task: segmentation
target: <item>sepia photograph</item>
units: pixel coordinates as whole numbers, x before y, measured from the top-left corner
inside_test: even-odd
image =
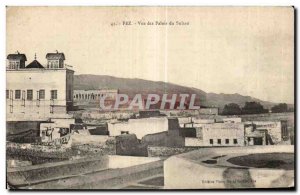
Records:
[[[6,189],[10,191],[19,190],[160,190],[252,190],[256,189],[273,190],[295,190],[296,99],[295,44],[295,7],[290,6],[101,6],[6,6],[6,49],[5,53],[6,97],[6,134],[5,151]]]

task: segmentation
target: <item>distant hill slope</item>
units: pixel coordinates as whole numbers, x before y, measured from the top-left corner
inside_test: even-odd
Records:
[[[97,89],[119,89],[120,93],[124,93],[129,95],[131,97],[138,93],[145,94],[155,93],[156,94],[162,94],[166,93],[171,94],[177,94],[181,93],[192,94],[196,94],[197,98],[197,103],[200,99],[200,105],[205,106],[214,106],[218,107],[223,108],[225,104],[232,103],[236,103],[240,105],[240,106],[244,106],[245,102],[250,101],[255,101],[259,102],[267,108],[269,108],[275,104],[275,103],[264,101],[248,96],[244,96],[236,93],[234,94],[225,94],[207,93],[199,89],[182,86],[170,83],[167,83],[159,81],[152,81],[140,79],[119,78],[110,76],[102,75],[74,75],[74,89],[86,90]]]

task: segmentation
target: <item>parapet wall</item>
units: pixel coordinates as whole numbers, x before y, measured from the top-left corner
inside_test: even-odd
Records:
[[[198,149],[197,148],[189,147],[174,147],[156,146],[148,146],[147,151],[148,149],[148,157],[168,157],[174,155],[183,153],[188,152],[194,150]]]
[[[112,189],[121,188],[126,186],[133,182],[144,178],[163,173],[163,161],[158,158],[137,157],[125,156],[106,156],[90,157],[74,160],[23,167],[7,169],[7,181],[12,187],[28,189]]]
[[[28,166],[27,167],[9,168],[7,170],[7,180],[10,185],[17,186],[24,185],[27,183],[32,183],[46,181],[50,179],[59,178],[63,178],[68,176],[77,174],[81,174],[85,172],[91,172],[103,170],[108,169],[109,165],[109,160],[108,156],[102,156],[97,158],[79,159],[70,161],[66,161],[36,165]]]

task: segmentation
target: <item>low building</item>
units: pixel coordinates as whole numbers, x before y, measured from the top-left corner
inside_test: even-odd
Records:
[[[74,101],[98,101],[100,98],[99,90],[74,90],[74,92],[73,97]]]
[[[40,133],[41,141],[44,142],[52,142],[56,140],[59,142],[64,141],[62,142],[67,142],[70,140],[62,140],[60,139],[66,136],[71,134],[71,125],[76,123],[74,118],[51,118],[50,121],[40,123]]]
[[[185,145],[185,138],[182,134],[181,130],[177,129],[179,130],[172,130],[151,134],[146,135],[142,138],[141,143],[146,145],[149,146],[155,146],[174,147],[184,147]]]
[[[269,143],[268,134],[267,130],[264,129],[258,130],[255,129],[255,125],[253,124],[246,124],[245,127],[245,145],[249,146],[258,145],[267,145],[271,144]]]
[[[241,123],[242,122],[242,118],[238,117],[234,117],[236,118],[224,118],[222,119],[224,123]]]
[[[196,124],[211,124],[216,122],[216,119],[214,118],[203,119],[201,118],[193,118],[193,123]]]
[[[216,120],[214,119],[205,119],[193,117],[186,117],[188,118],[183,118],[180,120],[179,121],[180,127],[185,128],[201,127],[205,124],[211,124],[216,122]]]
[[[201,107],[199,110],[199,114],[202,115],[218,115],[219,113],[219,108],[214,107],[208,108]]]
[[[283,141],[287,141],[285,140],[289,139],[289,133],[287,127],[287,121],[248,121],[244,123],[247,125],[253,125],[254,131],[258,131],[262,132],[264,131],[268,137],[267,140],[268,140],[268,144],[278,144]]]
[[[180,128],[177,118],[157,117],[153,117],[149,118],[130,119],[126,122],[119,122],[121,121],[108,123],[108,129],[110,136],[117,136],[123,134],[134,134],[136,135],[138,139],[140,139],[146,135],[175,130],[179,130]]]
[[[214,146],[212,147],[219,146],[244,146],[244,124],[242,123],[212,123],[210,124],[204,124],[203,123],[201,127],[196,127],[196,137],[186,137],[185,140],[185,146]]]
[[[192,117],[178,117],[179,124],[181,128],[185,127],[185,124],[189,124],[192,123]]]
[[[144,111],[139,111],[138,117],[141,118],[157,117],[162,116],[159,110],[142,110]]]
[[[74,96],[73,94],[74,101],[78,102],[82,101],[87,102],[99,102],[99,101],[101,97],[105,97],[107,101],[108,100],[115,100],[119,92],[118,89],[98,89],[96,90],[74,90]]]

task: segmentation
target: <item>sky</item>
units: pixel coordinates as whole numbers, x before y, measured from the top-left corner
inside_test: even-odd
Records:
[[[107,75],[125,78],[138,78],[156,81],[163,81],[200,89],[206,92],[249,95],[267,101],[293,103],[294,99],[294,11],[292,7],[7,7],[6,34],[6,53],[26,53],[28,65],[34,58],[35,53],[39,62],[46,64],[45,54],[58,50],[66,55],[66,64],[74,66],[75,74],[86,74]],[[167,22],[168,25],[155,25],[157,22]],[[152,23],[154,25],[139,25],[139,22]],[[123,22],[129,22],[133,25],[123,25]],[[179,23],[186,25],[177,25]]]

